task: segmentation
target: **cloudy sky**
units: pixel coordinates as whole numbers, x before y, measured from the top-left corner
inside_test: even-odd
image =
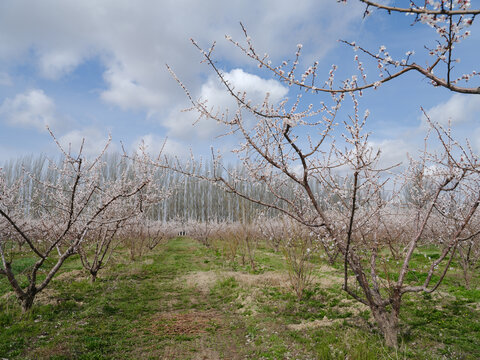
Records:
[[[203,1],[181,0],[81,0],[2,0],[0,4],[0,162],[32,153],[55,154],[55,145],[45,127],[50,126],[60,142],[77,148],[83,137],[87,142],[87,151],[93,154],[100,149],[109,133],[113,138],[113,148],[133,149],[143,140],[153,152],[159,150],[167,137],[166,152],[183,156],[192,148],[197,153],[207,153],[221,131],[213,122],[203,121],[193,126],[196,115],[180,111],[189,106],[184,93],[166,70],[166,62],[171,66],[196,98],[208,98],[213,105],[229,106],[231,101],[188,39],[193,38],[202,46],[206,47],[217,40],[216,58],[219,66],[238,89],[246,90],[252,99],[261,99],[267,91],[275,102],[291,94],[291,90],[250,61],[225,40],[225,34],[242,41],[240,21],[245,25],[258,51],[269,53],[274,63],[293,58],[298,43],[303,44],[303,66],[319,60],[319,73],[327,76],[332,63],[340,66],[339,75],[355,73],[354,51],[336,40],[341,39],[352,41],[375,52],[383,44],[398,59],[404,58],[407,50],[415,50],[418,64],[426,61],[424,45],[435,47],[435,32],[423,24],[412,25],[413,17],[389,16],[381,11],[363,19],[364,7],[354,0],[345,5],[332,0],[261,0]],[[463,96],[430,86],[427,81],[417,74],[409,74],[403,78],[365,93],[360,106],[371,111],[369,124],[372,145],[382,147],[385,161],[395,162],[419,147],[425,131],[425,122],[421,115],[422,105],[436,121],[445,123],[451,120],[461,136],[469,136],[480,151],[480,96]],[[471,37],[458,47],[458,56],[462,59],[455,70],[458,74],[478,69],[480,38],[479,24],[473,24]],[[325,98],[312,96],[305,101],[319,103]]]

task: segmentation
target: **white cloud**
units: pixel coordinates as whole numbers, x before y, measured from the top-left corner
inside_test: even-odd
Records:
[[[448,125],[449,121],[453,124],[458,124],[468,122],[473,120],[480,121],[480,97],[471,95],[453,94],[448,101],[439,104],[425,111],[432,121],[437,122],[443,125]],[[422,117],[422,124],[426,126],[426,120],[423,114]]]
[[[76,68],[82,61],[82,55],[74,50],[68,49],[55,49],[50,51],[47,51],[39,57],[39,66],[41,74],[46,78],[55,80],[70,72]]]
[[[385,139],[379,142],[371,141],[370,140],[369,145],[376,151],[380,150],[379,166],[383,168],[387,168],[399,164],[405,166],[408,162],[407,154],[416,155],[416,149],[415,145],[406,141],[402,139]]]
[[[251,100],[252,104],[262,104],[267,93],[269,94],[269,100],[271,104],[279,103],[287,94],[289,89],[276,80],[270,79],[264,79],[256,75],[248,73],[240,69],[234,69],[224,75],[225,79],[233,86],[235,92],[246,92],[246,98]],[[195,112],[180,112],[178,108],[172,111],[168,118],[164,121],[164,125],[169,129],[169,135],[179,138],[187,139],[192,137],[196,139],[208,139],[223,133],[225,128],[217,123],[213,120],[209,119],[201,121],[194,127],[192,125],[197,119],[199,115]],[[226,89],[224,85],[215,76],[210,76],[206,82],[201,86],[199,97],[202,100],[208,100],[207,107],[217,110],[221,113],[228,109],[230,113],[236,111],[236,101]]]
[[[132,79],[125,71],[115,69],[109,69],[104,75],[104,80],[109,84],[109,89],[101,93],[101,97],[104,101],[115,104],[124,110],[131,108],[149,109],[149,110],[158,108],[160,104],[164,104],[164,95],[160,92],[150,89],[148,89]]]
[[[22,94],[18,94],[12,99],[6,98],[0,107],[0,116],[6,119],[7,123],[11,125],[29,128],[34,128],[41,131],[45,131],[47,126],[56,126],[59,122],[58,115],[56,111],[55,104],[53,100],[45,94],[43,90],[39,89],[32,89]]]
[[[246,72],[241,69],[234,69],[229,72],[224,74],[225,79],[233,86],[234,92],[246,93],[248,99],[252,101],[252,104],[261,104],[268,92],[269,94],[271,103],[276,103],[283,99],[288,94],[288,88],[275,79],[264,79],[258,76]],[[224,85],[220,83],[217,78],[210,77],[206,84],[201,87],[201,99],[210,99],[211,105],[221,108],[231,107],[236,104],[231,95],[227,92]]]
[[[268,51],[274,59],[289,58],[293,55],[297,42],[303,42],[310,52],[307,56],[309,63],[311,57],[322,57],[337,44],[336,40],[352,32],[361,18],[363,7],[355,1],[347,8],[329,0],[305,0],[292,4],[291,0],[237,1],[212,0],[207,2],[196,1],[106,0],[100,2],[95,0],[47,0],[40,2],[28,0],[8,0],[0,2],[0,60],[18,62],[22,57],[31,56],[43,76],[52,79],[56,79],[70,72],[85,61],[94,57],[100,59],[105,69],[104,79],[108,88],[101,94],[104,100],[122,108],[142,108],[148,111],[164,111],[179,99],[184,99],[182,92],[165,70],[164,64],[169,63],[196,92],[202,81],[198,74],[207,70],[200,62],[201,56],[189,43],[189,38],[193,37],[203,46],[207,46],[217,39],[217,54],[220,59],[233,62],[243,67],[248,61],[246,56],[222,39],[227,33],[241,40],[243,34],[237,22],[243,21],[260,52]]]
[[[210,104],[222,107],[232,106],[231,99],[211,75],[211,69],[201,63],[202,57],[189,41],[192,36],[204,48],[217,41],[215,57],[220,67],[230,71],[232,64],[243,69],[228,72],[239,91],[244,85],[252,100],[261,102],[266,91],[270,91],[272,101],[286,92],[279,83],[255,77],[256,65],[224,38],[227,33],[242,42],[243,36],[239,21],[245,25],[259,53],[268,52],[275,63],[294,57],[297,42],[303,43],[304,61],[311,65],[313,57],[320,59],[333,47],[338,46],[337,39],[346,38],[358,29],[364,8],[355,1],[345,7],[329,0],[304,0],[294,4],[289,0],[244,1],[238,0],[227,1],[219,0],[204,1],[182,0],[175,1],[129,0],[45,0],[41,2],[29,0],[0,0],[0,71],[19,70],[21,76],[14,75],[20,86],[42,83],[48,83],[48,94],[58,101],[57,107],[63,111],[69,103],[74,105],[68,110],[81,125],[73,128],[85,128],[93,121],[98,128],[103,118],[116,130],[123,128],[112,126],[117,109],[97,115],[102,106],[89,99],[74,99],[78,84],[82,90],[92,86],[90,94],[96,94],[105,103],[124,110],[146,111],[150,116],[147,122],[148,130],[134,129],[130,135],[134,138],[141,134],[166,129],[169,137],[168,145],[175,153],[224,132],[214,121],[203,121],[193,128],[196,115],[192,113],[180,113],[181,108],[188,107],[184,93],[164,67],[168,62],[196,97],[209,98]],[[51,105],[42,112],[24,111],[20,119],[1,114],[9,123],[43,130],[45,125],[56,121],[55,132],[61,135],[71,129],[57,127],[65,122],[51,98]],[[78,147],[83,134],[81,130],[73,130],[63,136],[63,141]],[[74,85],[67,94],[57,97],[57,83]],[[98,71],[103,73],[103,83],[99,86]],[[103,145],[104,133],[96,137]],[[12,106],[2,105],[3,109],[12,110]],[[94,134],[87,134],[88,139],[95,138]],[[45,81],[38,76],[54,81]]]
[[[83,143],[83,154],[86,156],[94,156],[99,155],[104,148],[108,141],[108,134],[103,133],[99,129],[90,127],[90,128],[72,130],[58,138],[58,140],[63,149],[68,152],[71,151],[72,154],[77,154]],[[117,150],[117,146],[112,143],[107,147],[109,152]]]

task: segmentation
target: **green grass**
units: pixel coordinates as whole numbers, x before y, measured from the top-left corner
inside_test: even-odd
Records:
[[[306,290],[303,299],[299,301],[287,284],[268,280],[268,274],[287,274],[282,256],[262,247],[257,250],[258,270],[254,275],[247,266],[227,264],[219,252],[186,238],[177,238],[134,262],[130,262],[126,253],[117,257],[117,261],[100,273],[96,283],[92,284],[77,258],[71,257],[28,314],[22,314],[13,296],[3,296],[10,290],[4,278],[0,278],[0,358],[17,359],[295,359],[480,359],[480,290],[465,289],[457,277],[449,276],[437,295],[406,295],[401,315],[402,332],[399,350],[395,351],[385,347],[368,310],[359,306],[342,292],[339,282],[315,283]],[[31,266],[33,260],[26,257],[17,263],[15,270],[18,274]],[[423,255],[414,259],[415,266],[424,264]],[[328,275],[317,272],[316,276],[335,276],[334,270]],[[434,250],[428,249],[429,255],[435,255]],[[318,258],[314,263],[323,264]]]

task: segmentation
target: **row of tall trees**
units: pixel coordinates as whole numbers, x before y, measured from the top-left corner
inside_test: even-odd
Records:
[[[264,210],[260,205],[249,202],[231,193],[226,192],[210,182],[202,179],[212,172],[213,161],[200,168],[196,168],[195,173],[199,177],[191,177],[169,169],[163,169],[156,166],[146,164],[152,174],[152,181],[160,192],[164,189],[169,189],[170,193],[159,202],[152,204],[146,209],[146,216],[149,220],[163,222],[179,221],[184,222],[192,220],[200,222],[233,222],[241,220],[254,214]],[[3,176],[7,184],[12,184],[20,181],[18,199],[23,205],[25,215],[34,218],[39,216],[41,204],[49,203],[54,200],[46,198],[47,194],[38,190],[38,181],[54,183],[58,181],[58,173],[52,169],[52,162],[57,168],[64,161],[63,156],[56,160],[51,160],[45,155],[34,155],[8,160],[2,167]],[[119,181],[125,171],[127,176],[134,177],[134,170],[130,168],[132,164],[121,153],[105,153],[101,172],[101,178],[105,183]],[[267,194],[262,185],[249,181],[246,177],[241,185],[245,192],[259,196]],[[246,170],[242,169],[241,165],[235,168],[241,173],[246,174]],[[270,217],[274,215],[276,211],[267,211]],[[234,166],[229,166],[231,172]]]

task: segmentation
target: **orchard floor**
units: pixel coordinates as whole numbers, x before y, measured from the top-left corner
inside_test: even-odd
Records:
[[[289,286],[288,274],[281,256],[262,248],[257,251],[258,268],[254,273],[246,266],[228,264],[217,250],[205,247],[188,238],[177,238],[134,261],[127,260],[126,253],[119,255],[111,266],[101,272],[93,285],[82,270],[78,259],[72,258],[38,299],[30,312],[22,314],[4,279],[0,277],[0,359],[262,359],[480,359],[480,290],[463,289],[460,277],[450,276],[437,294],[430,296],[417,295],[405,298],[402,314],[400,348],[396,351],[385,347],[367,308],[358,304],[341,291],[341,271],[320,263],[316,264],[313,283],[299,302]],[[23,266],[30,266],[27,258]]]

